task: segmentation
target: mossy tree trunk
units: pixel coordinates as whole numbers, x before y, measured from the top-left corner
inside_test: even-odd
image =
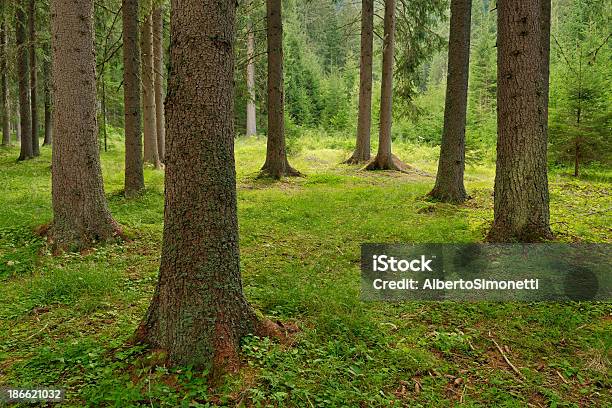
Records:
[[[43,64],[44,90],[44,135],[43,146],[48,146],[52,145],[53,132],[52,121],[52,117],[51,84],[50,85],[51,80],[50,75],[51,77],[50,60],[45,60]],[[49,49],[48,42],[45,48],[46,55],[49,55]]]
[[[246,136],[253,136],[257,134],[256,117],[256,107],[255,100],[256,102],[255,83],[255,35],[253,27],[252,17],[249,15],[247,25],[247,79],[246,83],[247,83],[248,98],[246,111]]]
[[[54,218],[50,231],[50,239],[57,248],[76,249],[88,246],[96,242],[112,239],[120,232],[109,211],[104,193],[97,138],[96,107],[96,85],[93,25],[93,0],[52,0],[51,5],[52,72],[53,98],[53,123],[56,130],[52,152],[52,197]]]
[[[138,21],[139,0],[122,0],[123,38],[123,57],[124,69],[123,73],[125,132],[125,169],[124,192],[126,197],[134,196],[145,188],[143,170],[142,136],[141,125],[141,105],[140,96],[141,92],[140,75],[140,55]]]
[[[136,339],[166,353],[168,364],[191,365],[198,367],[213,367],[214,371],[232,370],[239,364],[238,352],[240,339],[248,333],[261,333],[264,326],[243,295],[239,263],[236,181],[234,155],[234,66],[235,0],[172,0],[171,34],[173,41],[166,107],[167,137],[164,228],[161,264],[157,286],[146,316],[136,332]]]
[[[471,0],[451,0],[451,10],[446,93],[444,123],[437,174],[434,189],[428,194],[433,198],[444,202],[461,203],[467,199],[467,195],[464,185],[465,156],[465,135],[468,87],[471,15]]]
[[[267,39],[268,61],[268,81],[267,85],[268,97],[268,126],[266,160],[262,169],[262,174],[275,178],[280,178],[284,176],[300,176],[299,172],[290,166],[287,157],[285,139],[284,116],[283,52],[282,43],[283,36],[282,15],[282,0],[267,0]]]
[[[141,73],[142,81],[144,137],[144,162],[153,164],[155,168],[161,168],[161,163],[158,152],[156,116],[156,105],[155,98],[153,44],[152,37],[152,15],[150,0],[144,7],[146,14],[141,25],[141,51],[142,69]]]
[[[498,63],[497,81],[498,131],[497,154],[494,200],[494,221],[487,240],[494,242],[534,242],[552,237],[549,219],[549,198],[547,174],[547,138],[545,122],[546,107],[542,96],[545,88],[542,65],[545,61],[542,55],[541,36],[540,1],[505,0],[498,2],[497,16],[498,39],[497,43]]]
[[[370,151],[371,125],[372,83],[373,38],[374,0],[362,0],[361,23],[361,42],[360,65],[360,74],[358,116],[356,146],[352,156],[345,162],[348,164],[356,164],[368,162],[371,158]]]
[[[17,64],[17,72],[19,95],[19,137],[21,143],[19,161],[25,160],[33,158],[33,150],[31,132],[31,110],[30,99],[29,56],[27,44],[26,29],[27,19],[23,4],[15,4],[16,42]]]
[[[38,133],[39,125],[38,116],[37,79],[36,35],[36,0],[29,0],[29,8],[28,12],[29,16],[29,56],[30,91],[31,95],[30,99],[31,109],[31,126],[32,152],[34,156],[40,156],[40,151]]]

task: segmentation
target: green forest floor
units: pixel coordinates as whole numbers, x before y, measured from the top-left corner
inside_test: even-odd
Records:
[[[50,150],[44,147],[42,158],[16,164],[17,148],[0,150],[0,387],[56,386],[68,389],[65,406],[101,405],[186,406],[236,405],[257,406],[454,406],[611,406],[612,307],[610,303],[366,303],[359,300],[359,246],[365,242],[481,242],[492,219],[493,163],[467,167],[467,189],[474,198],[461,206],[432,203],[422,198],[432,186],[433,177],[421,174],[374,173],[339,164],[353,140],[340,143],[331,140],[310,138],[291,148],[298,152],[289,160],[307,177],[276,182],[255,179],[265,153],[265,139],[239,139],[236,144],[242,270],[245,290],[250,301],[267,316],[300,327],[291,345],[281,345],[267,339],[246,338],[243,345],[244,368],[213,389],[206,383],[206,375],[186,367],[170,370],[150,362],[140,348],[125,345],[146,309],[155,284],[160,254],[163,211],[163,172],[146,169],[147,192],[131,201],[122,197],[123,151],[119,139],[113,139],[108,153],[102,153],[106,190],[112,213],[133,239],[126,243],[101,246],[85,252],[51,256],[42,239],[33,233],[34,228],[51,220],[50,181]],[[612,242],[611,171],[586,170],[584,178],[575,179],[560,171],[551,172],[551,216],[555,233],[560,241]],[[435,171],[435,149],[398,144],[393,147],[400,158],[429,174]],[[494,344],[495,340],[522,375],[514,373]]]

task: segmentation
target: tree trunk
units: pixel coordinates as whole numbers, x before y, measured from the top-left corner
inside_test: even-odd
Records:
[[[451,0],[451,12],[448,57],[448,71],[447,78],[444,123],[437,174],[434,189],[428,194],[433,198],[444,202],[461,203],[467,199],[464,183],[465,155],[465,136],[468,84],[470,41],[471,7],[471,0]]]
[[[542,73],[540,14],[540,3],[526,0],[507,0],[498,2],[497,18],[498,38],[498,63],[497,84],[498,127],[497,158],[494,201],[494,221],[488,236],[490,242],[533,242],[552,237],[549,220],[549,199],[547,173],[547,138],[544,123],[545,108],[543,95],[544,85]]]
[[[37,73],[36,50],[36,0],[29,0],[29,48],[30,70],[30,88],[31,96],[30,100],[31,106],[31,122],[32,151],[34,156],[39,156],[40,154],[38,131],[39,126],[38,122],[37,89]]]
[[[17,108],[16,113],[16,118],[14,124],[15,133],[17,142],[21,145],[21,127],[20,110],[21,109]]]
[[[51,108],[51,88],[50,84],[51,80],[50,75],[50,63],[46,59],[43,65],[44,87],[44,128],[45,132],[44,137],[43,146],[50,146],[52,143],[52,131]],[[45,54],[49,57],[49,48],[47,44],[45,47]]]
[[[256,107],[255,102],[256,98],[255,89],[255,65],[254,61],[255,55],[255,35],[253,29],[253,25],[250,17],[249,17],[247,29],[248,32],[247,37],[247,81],[248,98],[246,112],[246,136],[253,136],[257,134],[256,125]]]
[[[138,0],[122,0],[122,7],[123,30],[124,94],[125,136],[125,177],[124,192],[126,197],[131,197],[137,194],[145,188],[143,170],[141,115],[140,97],[141,93],[140,76],[140,60],[138,18],[139,4]]]
[[[96,85],[93,22],[93,0],[52,0],[51,5],[51,31],[52,51],[53,121],[56,131],[52,156],[52,195],[54,219],[50,232],[50,238],[56,248],[77,249],[88,246],[96,242],[112,239],[120,232],[108,209],[104,191],[97,139],[96,106]]]
[[[239,264],[236,184],[234,156],[234,90],[234,34],[235,0],[172,0],[171,26],[173,42],[166,106],[168,133],[168,145],[166,166],[164,231],[161,263],[158,283],[146,316],[136,332],[136,339],[164,352],[168,364],[191,365],[198,367],[212,367],[214,372],[234,369],[238,364],[239,340],[248,333],[263,333],[262,324],[243,295]]]
[[[6,2],[3,2],[1,11],[0,34],[0,113],[2,116],[2,146],[9,146],[11,143],[10,130],[9,95],[7,67],[8,67],[7,58],[7,29],[5,13]]]
[[[282,0],[267,0],[267,39],[268,61],[268,128],[266,160],[261,173],[277,179],[286,176],[298,176],[301,174],[289,165],[286,152],[284,124],[283,56],[282,41],[283,36],[282,17],[281,12]]]
[[[152,15],[149,8],[147,13],[141,26],[141,45],[142,67],[142,77],[144,129],[144,161],[153,164],[156,168],[160,168],[161,164],[158,153],[155,96],[153,64],[152,22]]]
[[[358,116],[356,147],[352,155],[345,163],[350,164],[358,164],[370,161],[371,114],[372,86],[373,35],[374,0],[362,0],[361,29],[360,81]]]
[[[164,107],[163,86],[164,82],[163,67],[163,15],[162,8],[158,7],[153,12],[153,24],[154,72],[155,101],[156,111],[156,126],[158,153],[160,161],[164,162],[165,152],[165,124]]]
[[[16,4],[16,41],[17,63],[17,72],[19,91],[20,132],[21,145],[19,161],[33,158],[33,150],[31,132],[31,115],[29,74],[29,55],[26,40],[26,14],[21,4]]]
[[[396,157],[392,155],[391,145],[392,111],[393,85],[393,81],[395,22],[395,0],[385,0],[384,30],[383,47],[383,56],[381,86],[380,122],[378,151],[376,157],[364,168],[368,170],[394,170],[403,171],[408,167]]]

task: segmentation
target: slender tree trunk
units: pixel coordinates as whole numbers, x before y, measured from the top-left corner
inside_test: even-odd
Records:
[[[468,87],[471,17],[471,0],[451,0],[451,12],[448,57],[448,71],[447,78],[444,123],[436,181],[433,190],[428,194],[433,198],[444,202],[461,203],[467,199],[464,183],[465,155],[465,135]]]
[[[157,143],[157,132],[156,117],[155,94],[153,64],[152,22],[152,15],[149,8],[149,14],[144,18],[144,22],[141,25],[141,45],[142,67],[142,77],[144,129],[144,161],[152,164],[157,168],[161,168],[161,163],[159,157]]]
[[[101,114],[102,124],[101,124],[103,136],[103,141],[104,151],[106,152],[108,151],[107,128],[107,110],[105,78],[104,72],[103,70],[101,77]],[[104,70],[104,64],[101,69]]]
[[[144,185],[142,146],[141,115],[140,55],[138,22],[139,0],[122,0],[123,35],[123,54],[124,70],[123,74],[124,92],[125,136],[125,180],[124,189],[126,197],[132,197],[144,189]]]
[[[372,71],[373,49],[373,36],[374,0],[362,0],[361,29],[360,81],[358,116],[356,147],[352,155],[345,163],[350,164],[358,164],[370,161],[371,114],[372,94]]]
[[[136,339],[166,353],[168,364],[191,365],[198,367],[212,367],[214,372],[235,369],[238,364],[239,340],[248,333],[265,333],[266,324],[260,321],[243,295],[239,265],[237,208],[234,150],[233,104],[235,0],[172,0],[171,26],[173,42],[166,108],[168,134],[163,245],[159,279],[147,314],[136,333]]]
[[[45,132],[44,137],[43,146],[48,146],[52,144],[52,131],[51,108],[51,88],[50,84],[51,80],[50,75],[50,63],[46,59],[43,65],[44,87],[44,128]],[[45,54],[49,56],[50,54],[48,44],[45,47]]]
[[[16,110],[16,119],[14,125],[15,133],[17,142],[21,145],[21,121],[20,114],[20,110],[19,106]]]
[[[494,221],[488,236],[490,242],[533,242],[552,237],[549,219],[549,199],[547,173],[547,140],[544,122],[545,108],[543,95],[544,85],[541,65],[543,61],[541,50],[540,3],[527,0],[498,1],[497,19],[498,37],[498,63],[497,84],[498,128],[497,159],[494,201]]]
[[[255,87],[255,64],[254,60],[255,56],[255,36],[252,22],[249,16],[247,31],[248,31],[247,38],[247,89],[249,98],[247,102],[246,115],[246,136],[252,136],[257,134],[256,125],[256,107],[255,102],[256,98]]]
[[[286,152],[284,124],[283,55],[282,43],[283,33],[281,9],[282,5],[282,0],[267,0],[267,38],[268,60],[268,128],[266,160],[261,173],[277,179],[286,176],[298,176],[301,174],[289,165]]]
[[[29,69],[29,59],[28,50],[26,42],[26,14],[22,4],[16,4],[16,41],[17,63],[17,72],[19,91],[20,133],[19,135],[21,142],[19,161],[33,158],[33,152],[31,132],[31,117]]]
[[[391,147],[392,143],[391,137],[392,119],[393,77],[395,30],[395,0],[385,0],[383,52],[382,74],[381,83],[381,95],[380,118],[379,141],[378,151],[376,156],[366,167],[367,170],[395,170],[402,171],[408,167],[397,158],[393,156]]]
[[[30,100],[31,106],[31,122],[32,151],[34,156],[39,156],[40,154],[38,131],[39,126],[38,119],[37,92],[37,72],[36,49],[36,0],[29,0],[29,48],[30,70],[30,88],[31,96]]]
[[[7,67],[7,29],[5,13],[6,2],[3,2],[1,7],[0,38],[0,113],[2,116],[2,146],[9,146],[11,143],[10,130],[9,93]]]
[[[156,117],[156,126],[158,153],[160,159],[163,163],[165,155],[165,122],[164,107],[163,86],[164,82],[163,67],[163,11],[160,6],[153,11],[153,37],[154,59],[154,79],[155,95]]]
[[[88,246],[96,242],[112,239],[120,232],[108,209],[104,191],[97,139],[98,128],[96,121],[96,85],[93,22],[93,0],[51,0],[51,34],[52,48],[53,120],[56,131],[52,156],[52,197],[54,218],[49,237],[57,248],[77,249]]]

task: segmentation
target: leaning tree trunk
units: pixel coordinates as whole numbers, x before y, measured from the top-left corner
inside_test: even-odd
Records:
[[[20,132],[21,146],[19,160],[25,160],[33,158],[33,152],[31,132],[31,115],[29,74],[29,58],[28,49],[26,43],[26,15],[22,4],[16,4],[16,41],[17,63],[17,72],[19,92]]]
[[[266,160],[261,173],[278,179],[284,176],[297,176],[301,174],[289,165],[286,152],[284,122],[283,53],[282,43],[283,33],[281,10],[282,0],[267,0],[267,38],[268,60],[268,128]]]
[[[165,125],[163,87],[164,82],[163,67],[163,17],[162,8],[158,7],[153,12],[152,22],[153,26],[153,32],[154,78],[155,97],[156,117],[156,134],[157,138],[158,154],[160,161],[164,162],[165,152]]]
[[[352,156],[344,163],[351,164],[357,164],[366,162],[370,160],[371,114],[372,86],[373,35],[374,0],[362,0],[361,29],[360,79],[358,117],[356,146]]]
[[[138,20],[139,0],[122,0],[123,35],[123,61],[124,65],[123,78],[124,85],[125,149],[125,170],[124,193],[126,197],[131,197],[145,189],[143,169],[141,118],[141,105],[140,96],[141,92],[140,77],[140,58]]]
[[[2,116],[2,146],[9,146],[11,143],[10,130],[9,95],[7,67],[7,29],[5,13],[6,2],[3,2],[1,10],[0,33],[0,113]]]
[[[31,125],[32,151],[34,156],[39,156],[40,154],[38,131],[39,126],[38,119],[37,92],[37,72],[36,49],[36,0],[29,0],[29,54],[30,68],[30,90],[31,96],[30,100],[31,106]]]
[[[247,24],[247,82],[248,100],[246,110],[246,136],[253,136],[257,134],[256,125],[256,107],[255,102],[256,98],[255,87],[255,65],[254,61],[255,55],[255,36],[251,17],[249,17]]]
[[[56,248],[76,249],[88,246],[96,242],[112,239],[119,233],[119,228],[109,212],[104,193],[97,138],[96,107],[96,84],[93,21],[93,0],[51,0],[51,32],[52,50],[53,120],[56,131],[52,156],[52,195],[54,219],[50,231],[50,238]]]
[[[168,136],[165,188],[165,208],[162,256],[158,283],[146,316],[136,332],[136,339],[164,352],[169,364],[212,367],[214,372],[235,368],[239,362],[238,353],[240,339],[248,333],[266,333],[261,329],[268,326],[259,320],[243,295],[239,265],[236,183],[233,142],[234,88],[234,23],[236,2],[232,0],[172,0],[171,32],[173,42],[166,108]]]
[[[498,37],[498,64],[497,83],[498,129],[497,158],[494,199],[494,221],[488,236],[490,242],[509,242],[513,241],[532,242],[552,237],[549,221],[549,199],[547,173],[547,137],[544,122],[545,107],[543,96],[544,84],[541,65],[544,61],[541,52],[540,3],[526,0],[498,1],[497,19]]]
[[[152,164],[157,168],[161,168],[157,145],[157,134],[155,96],[154,82],[153,61],[152,24],[152,15],[150,11],[141,25],[141,45],[142,67],[142,78],[144,130],[144,161]]]
[[[400,171],[404,170],[408,167],[392,154],[391,146],[392,110],[393,83],[394,48],[395,26],[395,0],[385,0],[383,52],[382,74],[381,83],[381,95],[380,118],[379,141],[378,151],[376,156],[366,167],[367,170],[396,170]]]
[[[428,194],[433,198],[444,202],[461,203],[467,199],[464,183],[465,155],[465,136],[468,84],[470,41],[471,7],[471,0],[451,0],[451,11],[446,92],[444,123],[437,174],[434,189]]]

